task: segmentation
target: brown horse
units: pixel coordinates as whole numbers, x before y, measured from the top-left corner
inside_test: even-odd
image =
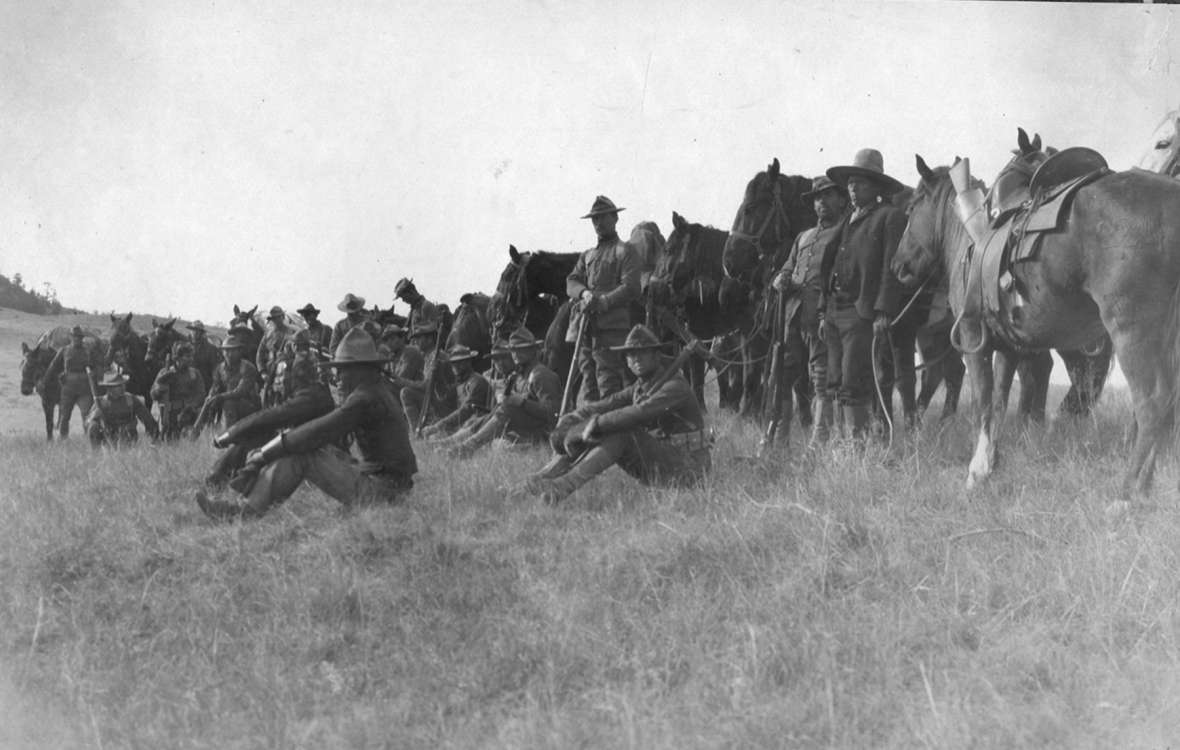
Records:
[[[558,253],[543,251],[521,253],[513,246],[509,246],[510,261],[502,273],[489,308],[492,337],[496,340],[506,340],[513,330],[523,325],[539,339],[546,341],[544,361],[564,382],[571,369],[572,345],[566,342],[566,327],[569,321],[568,298],[566,291],[566,278],[577,262],[580,253]]]
[[[892,266],[901,279],[920,278],[939,263],[952,271],[951,304],[958,317],[957,326],[977,396],[978,439],[967,477],[969,487],[986,478],[994,470],[1007,396],[1005,388],[995,389],[996,380],[1009,383],[1018,351],[1085,348],[1109,332],[1130,387],[1137,429],[1132,457],[1123,484],[1124,492],[1146,492],[1151,485],[1156,457],[1172,427],[1180,374],[1180,183],[1140,170],[1109,174],[1084,185],[1072,199],[1063,228],[1045,235],[1034,261],[1018,263],[1009,271],[1024,300],[1013,341],[984,322],[981,273],[970,273],[972,242],[955,209],[956,193],[947,168],[929,169],[919,157],[917,166],[922,179],[911,205],[909,223]],[[1042,162],[1045,155],[1021,131],[1020,150],[1006,168],[1028,169],[1029,164]]]

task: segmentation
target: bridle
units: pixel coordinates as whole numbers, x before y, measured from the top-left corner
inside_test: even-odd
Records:
[[[730,237],[750,245],[754,248],[759,258],[764,258],[767,254],[767,232],[774,228],[773,240],[775,244],[769,247],[777,247],[782,245],[791,232],[791,222],[783,200],[781,179],[776,179],[772,188],[772,199],[770,209],[756,232],[748,233],[735,228],[730,233]],[[742,282],[740,275],[736,276],[732,273],[728,265],[723,258],[722,269],[725,276],[736,281]]]

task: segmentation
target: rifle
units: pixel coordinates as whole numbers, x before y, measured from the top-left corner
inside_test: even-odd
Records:
[[[89,366],[85,367],[89,388],[95,405],[98,409],[105,427],[105,410],[102,404],[94,382],[92,368]]]
[[[573,387],[575,381],[574,372],[577,367],[589,316],[588,313],[582,312],[579,317],[579,325],[575,341],[571,362],[570,372],[568,373],[558,415],[559,419],[569,411]]]
[[[784,293],[776,290],[775,295],[772,332],[773,338],[770,353],[771,362],[764,388],[764,402],[763,415],[766,419],[766,430],[759,447],[761,452],[774,444],[781,419],[783,398],[782,377],[782,349],[786,326],[785,315],[787,307],[784,303]],[[792,397],[788,392],[786,398]]]
[[[418,424],[415,431],[416,437],[421,437],[427,421],[433,393],[433,388],[435,379],[439,365],[439,351],[437,342],[430,370],[425,381],[425,389]]]
[[[191,438],[195,441],[199,438],[210,409],[215,399],[218,394],[210,393],[206,398],[202,406],[192,427]]]

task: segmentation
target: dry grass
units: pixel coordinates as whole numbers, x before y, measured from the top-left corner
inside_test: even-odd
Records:
[[[543,455],[503,450],[457,465],[423,448],[420,484],[406,506],[346,512],[310,488],[260,522],[219,527],[202,518],[190,499],[213,449],[187,445],[94,454],[79,441],[47,448],[36,438],[2,438],[7,463],[0,498],[7,519],[0,532],[0,643],[8,669],[0,688],[0,745],[17,747],[286,748],[467,747],[1164,747],[1180,736],[1180,631],[1175,474],[1167,463],[1154,506],[1111,528],[1102,511],[1118,484],[1126,408],[1115,397],[1093,423],[1031,432],[1011,445],[1002,476],[969,497],[961,488],[970,439],[965,425],[927,430],[887,455],[838,447],[810,469],[791,459],[770,470],[734,458],[753,449],[754,435],[722,416],[716,473],[702,491],[649,491],[615,471],[559,509],[506,501],[502,487]]]

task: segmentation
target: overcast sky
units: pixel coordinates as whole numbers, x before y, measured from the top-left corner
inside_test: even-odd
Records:
[[[786,172],[815,175],[869,145],[883,151],[887,173],[913,185],[915,151],[934,164],[970,155],[977,175],[990,181],[1014,145],[1018,124],[1058,146],[1085,145],[1099,149],[1117,169],[1138,162],[1161,118],[1180,101],[1178,10],[1154,5],[706,2],[287,2],[2,2],[0,13],[0,272],[54,285],[64,303],[82,308],[183,315],[223,323],[234,303],[298,307],[309,300],[329,312],[348,290],[388,307],[397,278],[410,275],[429,298],[453,304],[464,290],[492,291],[511,242],[523,250],[580,251],[594,242],[590,223],[579,219],[600,192],[622,205],[621,230],[649,218],[669,232],[671,212],[728,229],[748,179],[777,156]]]

